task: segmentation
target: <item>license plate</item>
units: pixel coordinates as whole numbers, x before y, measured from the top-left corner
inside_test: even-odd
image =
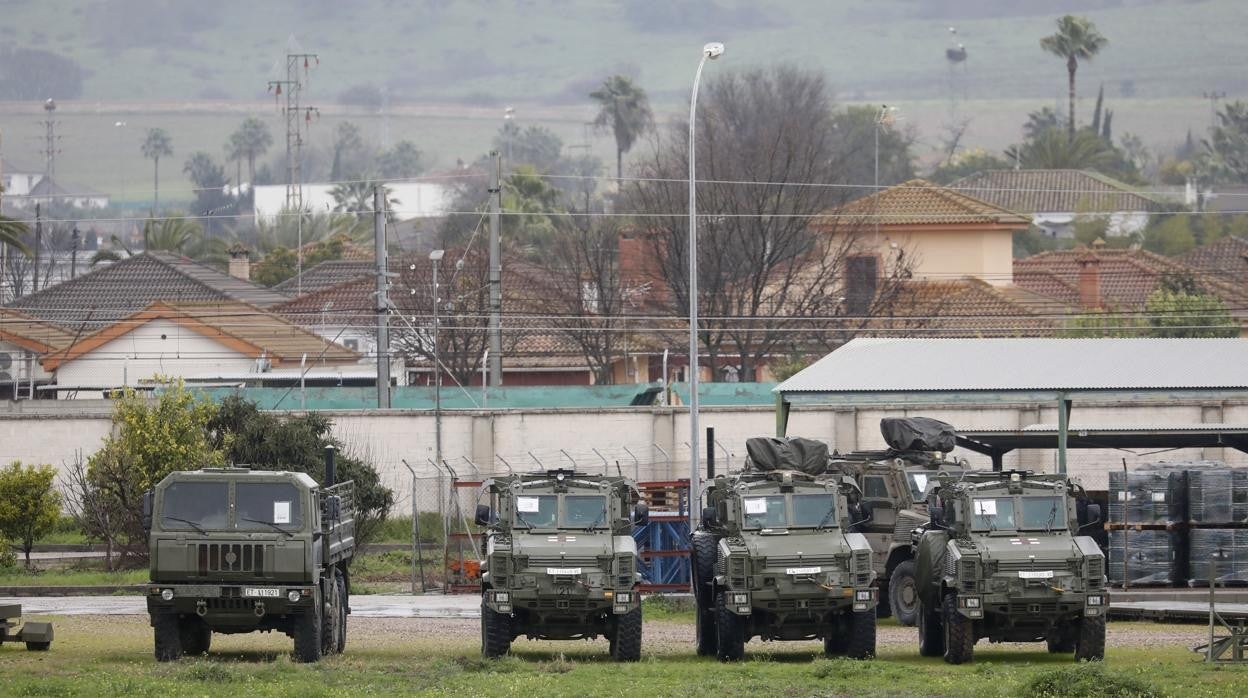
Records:
[[[281,594],[281,588],[243,588],[243,597],[279,597]]]
[[[577,575],[581,574],[581,568],[547,568],[546,573],[552,576],[562,576]]]
[[[1018,576],[1022,579],[1051,579],[1054,575],[1053,571],[1049,570],[1043,571],[1019,571]]]
[[[786,573],[790,575],[804,575],[817,574],[822,572],[822,568],[818,566],[813,567],[801,567],[787,568]]]

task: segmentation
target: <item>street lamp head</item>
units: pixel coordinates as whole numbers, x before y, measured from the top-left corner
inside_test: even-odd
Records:
[[[719,42],[713,42],[705,45],[703,49],[705,56],[713,60],[718,58],[724,51],[724,44]]]
[[[444,255],[445,251],[441,249],[431,251],[428,258],[432,261],[437,262],[441,261]]]

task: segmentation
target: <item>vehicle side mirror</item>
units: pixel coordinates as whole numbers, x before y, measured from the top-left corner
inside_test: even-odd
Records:
[[[718,525],[718,519],[717,512],[715,507],[708,506],[703,508],[702,513],[702,522],[704,526],[713,527]]]
[[[648,505],[644,503],[639,503],[635,505],[633,515],[633,521],[635,525],[642,526],[648,525],[649,521],[649,516]]]
[[[942,505],[934,504],[930,508],[931,522],[937,526],[944,527],[945,525],[945,509]]]
[[[1099,504],[1093,503],[1089,503],[1086,507],[1086,511],[1085,515],[1087,520],[1088,521],[1080,526],[1081,529],[1092,525],[1101,523],[1101,509]]]
[[[492,509],[488,505],[480,504],[476,506],[475,517],[475,523],[480,526],[487,527],[492,523],[493,515]]]
[[[148,490],[143,494],[142,517],[142,525],[145,532],[150,535],[152,526],[154,491]]]
[[[859,504],[859,511],[862,519],[862,523],[869,523],[873,520],[874,508],[874,504],[870,501],[864,501]]]
[[[325,523],[332,523],[336,522],[340,519],[341,515],[340,499],[337,495],[324,498],[322,509],[322,517]]]

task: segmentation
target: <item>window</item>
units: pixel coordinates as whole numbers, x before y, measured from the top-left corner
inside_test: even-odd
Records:
[[[343,343],[344,343],[345,347],[353,351],[359,351],[359,339],[345,339]]]
[[[800,527],[837,526],[834,497],[829,494],[811,494],[809,495],[793,495],[792,500],[793,509],[792,514],[793,526]]]
[[[185,481],[172,484],[163,492],[161,528],[167,530],[182,530],[199,528],[214,530],[224,530],[228,524],[228,482],[195,482]]]
[[[565,499],[565,525],[569,527],[585,528],[602,526],[606,522],[607,512],[605,496],[567,495]]]
[[[293,484],[278,482],[238,482],[235,486],[236,516],[236,528],[240,530],[271,530],[275,526],[282,528],[301,528],[303,524],[300,496],[300,492]]]
[[[1022,529],[1038,529],[1042,530],[1063,529],[1067,528],[1066,509],[1062,498],[1049,496],[1029,496],[1021,498],[1022,510]]]
[[[846,263],[846,294],[845,311],[847,315],[859,316],[868,315],[876,295],[879,272],[878,268],[879,264],[877,256],[871,255],[855,255],[847,258]]]
[[[744,528],[784,528],[787,524],[785,497],[781,495],[769,496],[747,497],[742,499],[744,511]]]
[[[1014,499],[1010,497],[1001,497],[997,498],[973,498],[971,515],[972,527],[976,530],[1012,530],[1016,528],[1015,520]]]
[[[518,495],[515,499],[515,524],[522,526],[527,526],[533,528],[555,528],[558,511],[558,495]]]
[[[879,476],[869,476],[864,479],[864,497],[870,499],[888,499],[889,495],[884,478]]]

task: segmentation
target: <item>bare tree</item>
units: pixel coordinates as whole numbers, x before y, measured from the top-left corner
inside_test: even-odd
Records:
[[[857,220],[832,216],[815,230],[811,223],[821,214],[840,207],[858,194],[854,188],[840,186],[851,157],[835,134],[831,97],[820,74],[791,67],[730,73],[708,84],[697,118],[699,294],[699,338],[713,366],[720,366],[721,357],[732,357],[742,381],[751,381],[769,356],[797,347],[809,351],[873,313],[905,274],[904,269],[862,278],[870,287],[865,307],[849,308],[852,277],[847,273],[850,259],[879,255]],[[658,143],[641,167],[641,177],[626,188],[629,209],[639,214],[672,306],[683,315],[688,313],[687,204],[687,131],[677,123],[665,143]]]
[[[444,371],[461,384],[468,385],[475,370],[479,370],[481,359],[488,345],[487,324],[489,309],[489,257],[480,243],[470,248],[452,248],[447,250],[439,269],[439,312],[438,353]],[[406,355],[432,366],[435,354],[433,339],[434,309],[433,264],[427,257],[419,256],[405,261],[401,273],[402,292],[392,293],[394,303],[407,321],[396,323],[393,340],[396,347]]]

